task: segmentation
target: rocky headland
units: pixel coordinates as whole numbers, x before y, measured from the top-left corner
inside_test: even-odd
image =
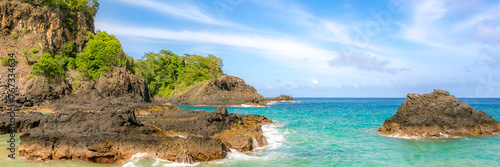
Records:
[[[483,111],[479,111],[473,108],[469,105],[460,101],[446,91],[440,90],[434,90],[434,92],[427,94],[408,94],[405,101],[398,109],[397,113],[392,117],[386,120],[378,130],[380,132],[388,135],[392,137],[407,138],[416,138],[441,137],[450,135],[454,136],[473,135],[485,135],[500,134],[500,123],[489,116]]]
[[[215,78],[198,83],[182,91],[174,91],[170,97],[165,101],[175,105],[184,105],[207,106],[231,106],[245,104],[259,106],[267,106],[267,103],[275,101],[279,101],[296,102],[291,96],[282,95],[274,98],[268,99],[259,94],[255,88],[245,83],[243,79],[234,76],[222,75],[221,77]]]
[[[175,106],[165,105],[164,101],[152,94],[149,82],[142,73],[137,71],[138,62],[125,56],[118,41],[105,33],[99,34],[117,43],[115,55],[102,54],[93,56],[111,56],[120,58],[110,60],[110,67],[100,75],[91,75],[89,68],[78,68],[70,63],[70,59],[74,60],[83,55],[91,42],[99,36],[94,30],[93,13],[87,11],[98,7],[90,6],[76,10],[63,6],[70,1],[58,1],[59,5],[46,5],[39,1],[27,2],[19,0],[0,1],[0,22],[0,45],[6,47],[0,49],[0,57],[15,52],[16,66],[16,97],[14,101],[15,115],[7,112],[8,95],[7,84],[8,66],[0,66],[0,111],[0,134],[10,134],[10,121],[14,119],[15,129],[14,133],[22,133],[19,154],[30,160],[76,160],[103,163],[120,164],[138,153],[146,153],[170,161],[191,163],[207,161],[224,158],[230,148],[240,151],[248,151],[267,145],[261,126],[273,122],[268,117],[257,115],[242,115],[230,113],[223,107],[217,108],[216,112],[182,110]],[[183,90],[175,90],[167,101],[173,104],[223,106],[229,106],[248,103],[265,106],[269,101],[295,101],[289,96],[282,96],[272,99],[263,98],[253,87],[248,85],[240,78],[224,75],[220,77],[213,78],[190,86]],[[32,72],[41,59],[41,54],[49,54],[45,60],[54,61],[53,65],[62,72],[55,75],[37,74]]]

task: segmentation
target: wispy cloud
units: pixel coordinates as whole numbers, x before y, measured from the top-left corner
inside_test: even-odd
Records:
[[[175,31],[164,29],[145,27],[139,27],[122,24],[116,24],[97,22],[96,24],[100,29],[108,31],[113,34],[124,36],[139,38],[146,38],[167,40],[192,43],[217,45],[237,47],[245,49],[249,49],[253,50],[254,54],[279,62],[292,67],[299,67],[324,71],[329,68],[327,61],[337,56],[335,51],[326,50],[307,43],[299,42],[289,38],[281,38],[277,37],[261,36],[253,34],[233,34],[214,32],[192,31]]]
[[[388,65],[392,63],[388,60],[380,60],[376,57],[364,54],[352,53],[344,53],[346,54],[342,54],[338,57],[329,61],[329,65],[336,68],[341,67],[353,67],[360,70],[365,71],[372,71],[384,73],[388,73],[395,74],[406,71],[410,71],[410,69],[406,68],[393,68]]]
[[[201,23],[221,25],[227,24],[229,23],[222,22],[217,19],[213,18],[210,14],[204,12],[195,5],[184,2],[180,3],[173,3],[170,1],[166,1],[144,0],[113,0],[115,1],[132,5],[149,9],[170,17],[176,17],[182,19],[186,19]]]
[[[405,26],[403,32],[403,37],[407,40],[431,46],[445,48],[443,44],[435,42],[437,37],[438,38],[442,36],[440,29],[434,24],[438,21],[446,14],[447,10],[444,6],[444,1],[427,0],[423,0],[418,2],[413,10],[412,21],[411,25]]]
[[[473,32],[473,37],[474,39],[484,43],[500,44],[500,17],[499,17],[495,19],[488,19],[479,21],[474,25]]]

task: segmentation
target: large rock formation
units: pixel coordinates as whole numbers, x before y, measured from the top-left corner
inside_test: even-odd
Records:
[[[234,105],[241,104],[249,102],[254,102],[256,103],[264,100],[263,96],[257,93],[256,89],[249,85],[247,85],[243,79],[233,76],[224,75],[220,77],[208,80],[201,82],[191,86],[185,90],[181,91],[177,91],[173,92],[171,96],[167,101],[173,104],[186,105]]]
[[[267,145],[266,139],[262,132],[261,125],[273,122],[267,117],[255,115],[241,115],[222,112],[214,112],[181,110],[177,107],[148,105],[144,104],[128,110],[122,110],[101,112],[93,111],[89,112],[79,111],[63,111],[50,115],[38,122],[36,128],[25,128],[25,132],[21,137],[21,141],[18,153],[30,160],[56,160],[69,159],[94,162],[119,164],[129,159],[137,153],[147,153],[170,161],[190,163],[224,158],[229,148],[233,148],[240,151],[248,151],[261,146]],[[137,118],[135,113],[140,113],[141,117]],[[221,107],[218,111],[225,111]]]
[[[52,106],[59,110],[78,110],[82,109],[91,110],[98,110],[102,111],[107,110],[112,110],[120,108],[126,109],[144,102],[151,102],[152,98],[149,87],[145,79],[139,77],[122,67],[115,67],[113,71],[95,80],[92,80],[85,82],[80,86],[71,94],[53,103]]]
[[[21,107],[29,107],[36,106],[47,100],[54,100],[70,93],[70,85],[61,80],[48,81],[45,77],[36,77],[27,79],[31,71],[32,64],[25,58],[23,58],[24,50],[38,49],[38,52],[33,54],[40,54],[43,52],[49,52],[53,54],[61,49],[65,43],[74,42],[76,51],[81,51],[86,43],[88,32],[94,32],[94,24],[93,17],[87,13],[54,7],[43,6],[26,3],[22,3],[18,0],[4,0],[0,2],[0,47],[0,56],[4,56],[10,53],[14,53],[18,62],[15,68],[16,77],[15,77],[18,93],[16,96],[16,102]],[[0,65],[0,85],[6,85],[7,81],[8,67]],[[5,105],[7,93],[6,87],[0,87],[0,109]]]
[[[115,112],[63,112],[50,115],[47,120],[42,121],[39,127],[27,130],[21,137],[21,141],[19,149],[19,154],[31,160],[54,160],[69,159],[103,163],[114,163],[118,164],[129,159],[134,155],[138,153],[148,153],[170,161],[187,162],[206,161],[225,157],[227,149],[223,143],[217,139],[205,137],[189,136],[185,138],[164,136],[160,135],[158,130],[153,127],[144,125],[136,119],[134,112],[119,110]]]
[[[228,106],[244,104],[259,106],[267,106],[267,103],[272,102],[279,102],[283,101],[288,102],[297,102],[291,96],[283,95],[273,98],[265,98],[257,92],[255,88],[246,84],[244,80],[235,76],[223,75],[223,76],[201,82],[191,86],[185,90],[180,91],[176,89],[171,95],[171,97],[166,100],[169,103],[177,105],[213,106]]]
[[[219,139],[228,147],[241,151],[249,151],[261,146],[264,146],[268,144],[261,128],[261,125],[272,123],[270,119],[264,116],[256,115],[243,115],[228,113],[224,107],[218,107],[215,112],[197,111],[175,109],[165,110],[153,111],[145,117],[140,117],[140,120],[146,125],[150,125],[160,131],[161,136],[185,136],[207,137]],[[139,112],[144,113],[144,112],[139,110]]]
[[[479,111],[464,103],[457,99],[446,91],[440,90],[435,90],[431,93],[422,95],[416,94],[408,94],[406,100],[398,109],[397,113],[392,117],[386,120],[383,125],[379,128],[379,132],[396,137],[439,137],[449,135],[464,135],[487,134],[496,134],[500,133],[500,123],[489,116],[483,111]]]

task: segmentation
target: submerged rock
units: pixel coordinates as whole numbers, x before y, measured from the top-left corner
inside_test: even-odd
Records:
[[[484,134],[488,135],[500,133],[500,123],[489,116],[483,111],[479,111],[464,103],[457,99],[446,91],[440,90],[435,90],[431,93],[422,95],[416,94],[408,94],[406,100],[398,109],[397,113],[392,117],[386,120],[382,126],[377,131],[395,137],[440,137],[448,135],[469,135]]]

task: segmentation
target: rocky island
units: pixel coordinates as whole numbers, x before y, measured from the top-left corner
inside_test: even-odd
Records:
[[[449,135],[457,136],[470,135],[476,135],[480,134],[485,135],[500,134],[500,123],[489,116],[483,111],[479,111],[473,108],[469,105],[460,101],[446,91],[440,90],[435,90],[431,93],[422,95],[416,94],[408,94],[405,101],[398,109],[397,113],[392,117],[385,121],[378,131],[393,137],[412,138],[441,137]]]
[[[268,144],[260,126],[273,123],[271,119],[258,115],[244,115],[229,113],[225,107],[218,107],[215,112],[183,110],[171,105],[164,105],[166,99],[173,104],[228,106],[249,103],[264,105],[269,101],[294,101],[290,96],[283,96],[273,99],[265,99],[252,87],[239,78],[222,74],[222,60],[212,55],[206,57],[195,55],[178,56],[168,51],[163,50],[158,53],[147,53],[144,60],[135,60],[124,53],[118,40],[112,35],[102,32],[94,32],[94,18],[99,5],[96,0],[86,1],[43,1],[14,0],[0,2],[1,17],[0,44],[7,47],[0,48],[3,64],[0,68],[0,84],[6,85],[8,68],[3,61],[15,58],[16,66],[16,99],[12,102],[8,101],[7,87],[0,87],[1,104],[0,123],[0,134],[22,133],[19,154],[30,160],[76,160],[103,163],[120,164],[138,153],[147,153],[166,160],[187,163],[207,161],[224,158],[230,148],[240,151],[249,151]],[[15,131],[10,131],[10,124],[14,117]],[[14,116],[6,112],[13,108],[17,111]],[[4,57],[9,53],[15,53],[13,58]]]

